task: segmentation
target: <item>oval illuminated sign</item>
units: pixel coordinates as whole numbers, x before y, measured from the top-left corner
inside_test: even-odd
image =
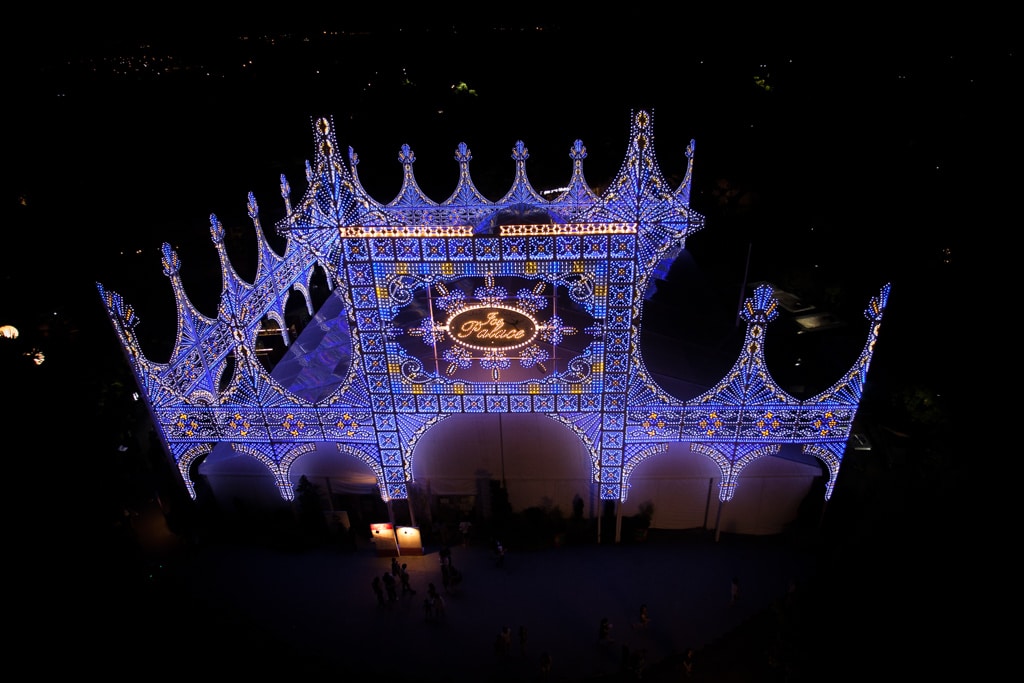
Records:
[[[538,324],[534,319],[523,311],[511,308],[491,306],[464,309],[452,316],[448,321],[447,327],[453,342],[467,348],[482,350],[501,349],[505,350],[514,349],[528,344],[538,335]]]

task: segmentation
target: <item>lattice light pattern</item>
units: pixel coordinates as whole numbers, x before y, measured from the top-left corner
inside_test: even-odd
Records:
[[[640,354],[641,312],[657,270],[680,254],[688,237],[704,227],[703,217],[689,206],[694,145],[686,147],[687,171],[679,187],[669,187],[654,157],[651,115],[643,110],[633,114],[626,158],[614,180],[599,197],[586,183],[582,169],[587,150],[579,140],[571,147],[572,177],[559,196],[547,201],[531,185],[526,172],[527,148],[519,140],[512,152],[517,171],[511,189],[495,202],[478,192],[468,169],[472,154],[464,142],[454,152],[460,171],[456,188],[444,202],[434,202],[420,190],[413,171],[415,156],[406,144],[399,153],[404,179],[399,195],[385,205],[369,196],[358,178],[358,156],[350,149],[346,160],[339,154],[332,120],[323,117],[314,123],[315,160],[306,164],[306,192],[293,204],[289,182],[280,176],[286,216],[275,227],[287,239],[283,255],[269,248],[252,194],[247,207],[256,230],[260,257],[254,281],[244,282],[229,264],[220,220],[211,215],[211,237],[220,260],[223,288],[217,318],[202,316],[183,291],[176,251],[164,244],[162,262],[177,304],[178,324],[173,351],[167,364],[146,359],[135,332],[140,319],[119,294],[96,285],[163,441],[192,496],[189,466],[222,442],[260,462],[272,474],[283,498],[292,499],[290,470],[295,460],[325,442],[336,444],[339,457],[356,457],[372,469],[384,500],[407,498],[416,444],[429,428],[457,413],[531,412],[544,415],[568,427],[590,452],[593,479],[603,500],[627,500],[630,475],[643,460],[666,453],[669,442],[688,443],[691,451],[708,457],[721,469],[720,500],[731,500],[742,470],[755,459],[776,454],[784,444],[795,444],[827,465],[826,500],[831,496],[862,391],[890,288],[886,284],[864,312],[871,325],[864,348],[850,369],[823,393],[800,401],[779,388],[764,363],[764,337],[779,308],[771,287],[762,284],[744,304],[745,341],[736,363],[719,382],[694,399],[680,400],[661,388],[648,371]],[[265,368],[255,352],[258,333],[275,329],[291,347],[284,306],[293,290],[302,296],[321,336],[295,376]],[[317,268],[324,272],[332,293],[320,311],[314,311],[309,286]],[[544,220],[523,223],[524,214]]]

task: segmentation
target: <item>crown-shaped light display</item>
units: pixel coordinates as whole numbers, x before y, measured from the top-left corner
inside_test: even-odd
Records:
[[[422,193],[413,174],[414,153],[404,145],[399,154],[404,179],[399,194],[386,205],[368,196],[358,177],[358,156],[350,149],[346,160],[339,154],[332,120],[314,121],[315,160],[306,164],[306,193],[293,204],[289,183],[280,176],[286,216],[275,227],[287,242],[282,255],[268,246],[252,194],[247,205],[260,245],[257,272],[251,284],[238,277],[225,252],[223,226],[211,215],[211,235],[221,263],[223,290],[216,319],[201,314],[184,294],[176,251],[163,246],[163,265],[177,304],[177,334],[169,362],[156,364],[144,356],[135,330],[140,320],[119,294],[97,286],[165,448],[194,498],[190,467],[222,443],[261,462],[273,476],[283,499],[294,497],[291,468],[297,459],[325,443],[334,444],[339,458],[357,457],[375,473],[383,500],[407,499],[417,441],[434,425],[459,413],[537,413],[563,424],[586,446],[600,499],[626,501],[632,470],[678,441],[712,460],[721,471],[720,501],[731,500],[743,469],[754,460],[794,446],[822,461],[828,474],[825,498],[831,496],[858,406],[889,292],[888,284],[869,302],[867,342],[851,367],[828,390],[800,401],[777,386],[765,364],[764,338],[779,306],[770,285],[760,285],[744,304],[745,338],[738,360],[719,382],[694,398],[681,400],[658,386],[640,354],[642,308],[659,272],[680,253],[688,237],[703,228],[703,217],[690,207],[694,143],[686,148],[687,170],[679,187],[669,187],[655,160],[650,112],[633,113],[626,157],[615,178],[599,196],[587,185],[582,167],[587,151],[580,140],[571,147],[572,176],[562,192],[549,201],[532,187],[526,173],[527,148],[518,141],[511,152],[517,170],[511,189],[498,201],[487,200],[475,187],[469,171],[471,152],[463,142],[454,153],[461,172],[454,193],[439,203]],[[284,307],[291,292],[300,293],[314,322],[291,340]],[[257,355],[257,337],[270,331],[280,334],[288,353],[271,369]],[[310,281],[320,268],[332,293],[318,311],[313,310]]]

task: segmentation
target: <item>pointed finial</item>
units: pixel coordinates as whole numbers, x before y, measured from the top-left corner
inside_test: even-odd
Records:
[[[587,155],[586,147],[583,144],[581,139],[577,139],[574,143],[570,152],[571,160],[578,161],[585,159]]]
[[[778,315],[778,304],[774,296],[774,290],[770,285],[762,284],[755,291],[753,297],[746,299],[740,316],[749,323],[763,324],[774,320]]]
[[[169,277],[177,276],[180,268],[180,260],[177,254],[168,243],[163,243],[162,248],[162,262],[164,274]]]
[[[248,198],[247,207],[248,215],[252,220],[256,220],[259,212],[258,209],[258,205],[253,192],[248,192]]]
[[[223,226],[215,214],[211,213],[210,216],[210,229],[212,240],[215,245],[223,244],[225,233]]]
[[[402,144],[398,161],[404,165],[415,163],[415,156],[408,144]]]
[[[523,162],[529,158],[529,153],[523,141],[521,139],[515,143],[512,156],[513,160],[519,162]]]

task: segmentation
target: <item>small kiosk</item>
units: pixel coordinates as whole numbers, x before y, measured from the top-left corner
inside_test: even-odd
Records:
[[[424,551],[419,527],[402,526],[396,527],[390,523],[372,523],[370,527],[372,540],[375,546],[376,554],[380,557],[385,557],[405,555],[423,555]]]

